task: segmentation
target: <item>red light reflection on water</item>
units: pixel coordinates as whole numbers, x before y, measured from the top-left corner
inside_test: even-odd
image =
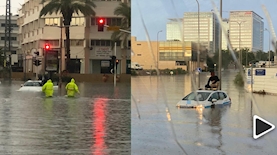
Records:
[[[91,148],[92,154],[97,155],[102,155],[106,154],[105,151],[106,147],[104,138],[106,134],[106,128],[105,124],[106,118],[105,113],[107,100],[104,98],[98,98],[100,99],[95,99],[92,107],[93,107],[92,111],[93,115],[93,121],[92,126],[93,130],[92,134],[94,141],[94,143],[92,147]]]

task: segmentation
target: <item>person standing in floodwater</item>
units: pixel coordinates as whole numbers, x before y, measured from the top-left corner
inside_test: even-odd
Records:
[[[78,87],[76,84],[74,79],[72,77],[71,82],[68,83],[65,88],[67,92],[67,96],[70,97],[74,97],[76,92],[79,94],[80,94]]]
[[[47,80],[47,81],[42,87],[42,92],[44,92],[46,97],[52,97],[53,95],[54,90],[53,89],[53,84],[51,79]]]

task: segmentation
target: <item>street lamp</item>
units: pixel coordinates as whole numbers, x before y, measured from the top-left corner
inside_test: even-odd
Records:
[[[218,68],[218,73],[219,79],[221,79],[222,61],[222,25],[220,25],[219,34],[219,53]],[[220,0],[220,18],[222,18],[222,0]],[[219,83],[219,90],[221,90],[221,85],[222,87],[221,81],[223,80],[220,80]]]
[[[246,21],[229,21],[232,22],[236,22],[239,26],[239,58],[241,65],[242,63],[242,57],[241,46],[240,48],[241,44],[240,46],[241,42],[241,24]]]
[[[271,58],[270,54],[271,56],[270,47],[270,33],[266,27],[264,31],[267,31],[269,36],[269,47],[268,51],[269,55],[268,60],[269,58],[269,66],[270,68]]]
[[[157,32],[157,73],[159,73],[158,69],[159,71],[159,44],[158,40],[159,42],[158,37],[159,33],[163,31],[161,30]]]
[[[214,71],[216,74],[216,64],[214,64]]]
[[[200,50],[199,52],[200,48],[200,28],[199,21],[200,23],[199,18],[200,8],[198,0],[196,0],[198,7],[198,39],[197,54],[197,64],[199,69],[200,67]],[[198,75],[198,88],[200,88],[200,72]]]

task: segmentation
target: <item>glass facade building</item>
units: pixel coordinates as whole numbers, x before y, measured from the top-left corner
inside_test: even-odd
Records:
[[[259,15],[252,11],[232,11],[230,12],[229,25],[229,29],[230,35],[229,33],[231,45],[233,49],[245,49],[245,48],[249,49],[249,51],[255,52],[261,50],[263,50],[263,42],[264,24],[262,20],[263,18],[259,16]]]
[[[166,29],[166,40],[170,41],[171,40],[177,40],[182,41],[183,31],[183,19],[181,18],[179,19],[177,18],[173,19],[169,19],[169,22],[167,22]]]
[[[213,53],[217,50],[219,49],[219,23],[217,19],[215,14],[212,12],[200,12],[199,15],[199,22],[200,36],[199,40],[201,44],[202,50],[204,47],[204,50],[210,52],[208,53]],[[184,12],[183,27],[184,31],[183,32],[184,37],[184,41],[187,41],[198,42],[198,12],[186,12],[185,14]]]

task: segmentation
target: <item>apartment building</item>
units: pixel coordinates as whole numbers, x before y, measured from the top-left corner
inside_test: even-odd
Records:
[[[230,11],[229,24],[229,31],[230,41],[233,49],[239,49],[248,48],[250,52],[251,51],[254,52],[256,51],[263,50],[263,39],[264,27],[263,18],[254,12],[252,11]]]
[[[127,73],[130,60],[130,50],[123,52],[121,41],[117,42],[117,47],[114,49],[110,48],[112,43],[111,38],[113,31],[109,31],[105,27],[103,32],[98,32],[97,19],[102,18],[105,20],[105,24],[111,26],[120,26],[122,17],[114,15],[114,10],[123,0],[99,0],[94,2],[97,7],[93,9],[96,13],[96,17],[85,17],[82,15],[73,14],[72,21],[70,27],[70,47],[71,61],[75,61],[77,63],[74,67],[73,72],[90,74],[91,73],[107,73],[111,72],[107,68],[110,64],[110,56],[114,55],[116,50],[116,56],[119,61],[118,69],[117,73]],[[61,22],[62,18],[60,14],[47,15],[40,18],[39,17],[40,10],[44,7],[35,0],[26,0],[19,11],[19,17],[18,21],[19,29],[19,35],[20,51],[24,56],[25,71],[36,72],[44,72],[44,63],[35,70],[32,62],[34,58],[44,61],[45,52],[44,47],[45,44],[49,44],[52,50],[56,50],[60,55],[59,60],[63,60],[65,59],[65,30]],[[65,68],[65,62],[61,61],[64,63],[61,66],[64,71]],[[38,56],[34,53],[39,52]]]
[[[18,57],[17,52],[18,54],[18,49],[19,45],[17,39],[18,41],[18,34],[19,28],[17,24],[18,15],[15,15],[11,16],[11,29],[12,27],[11,34],[11,39],[10,37],[11,45],[11,50],[9,51],[7,51],[6,56],[11,55],[12,61],[11,65],[14,66],[18,66]],[[3,51],[4,53],[5,39],[5,28],[6,24],[5,20],[6,16],[2,15],[0,17],[0,51]],[[2,52],[1,53],[2,55]]]

